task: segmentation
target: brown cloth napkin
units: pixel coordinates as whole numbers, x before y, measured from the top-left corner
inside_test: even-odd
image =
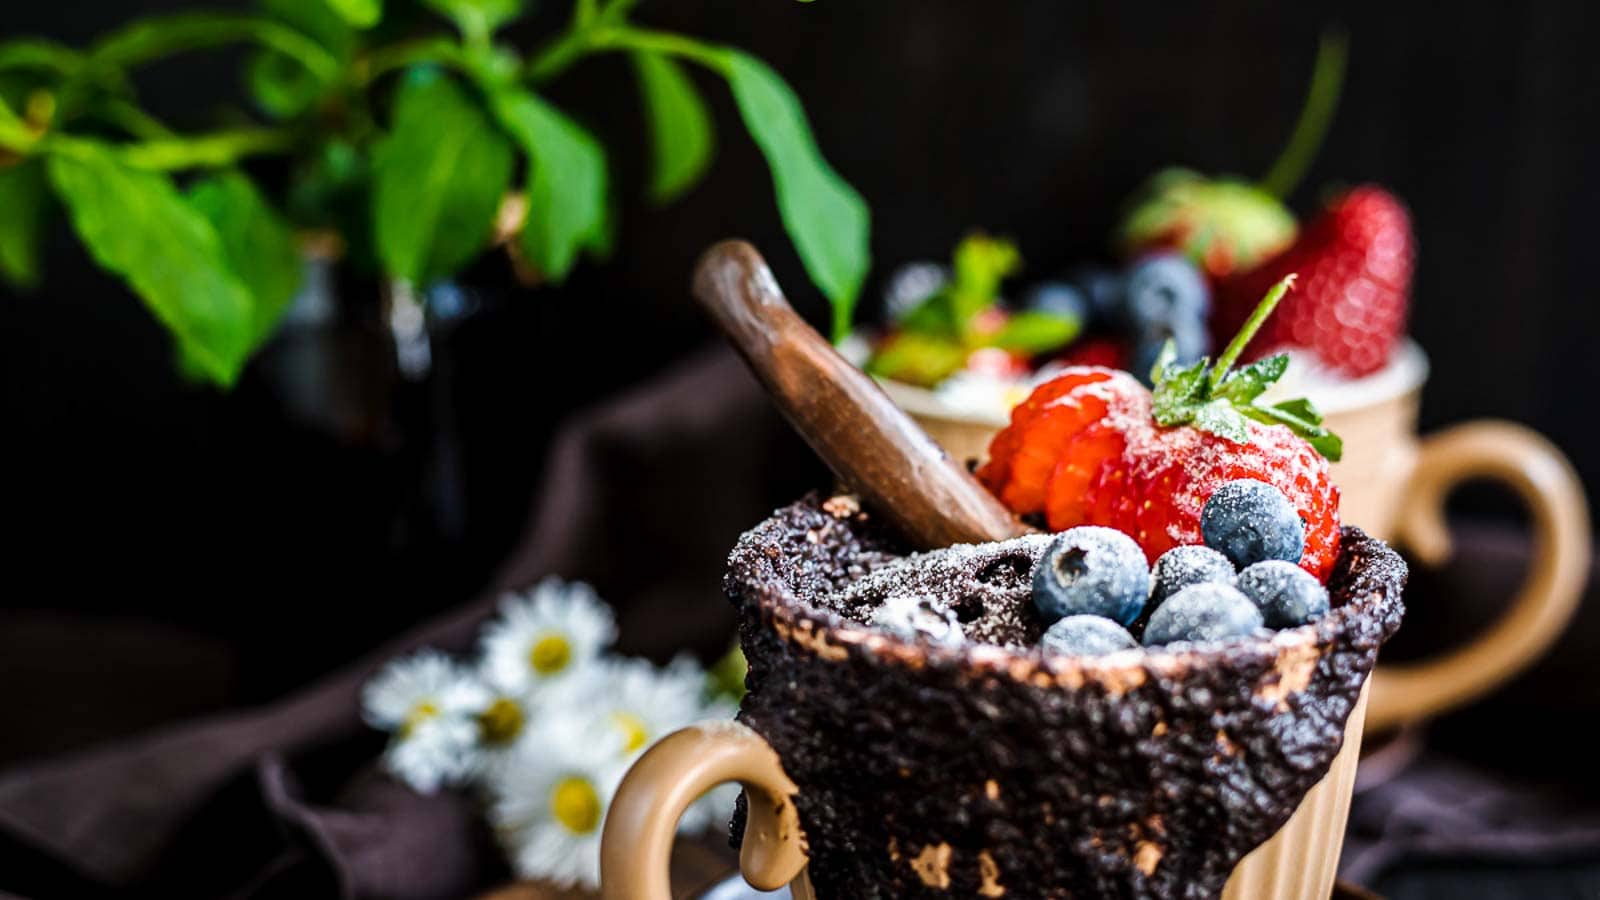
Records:
[[[510,877],[470,798],[450,792],[420,797],[372,768],[383,741],[357,720],[357,692],[371,672],[394,656],[424,644],[464,652],[504,587],[524,586],[547,574],[589,580],[618,608],[624,650],[662,658],[685,646],[714,655],[731,635],[732,615],[717,586],[736,535],[776,507],[827,481],[826,473],[774,412],[736,358],[720,349],[694,358],[646,386],[570,422],[556,441],[524,538],[487,590],[448,616],[420,627],[356,663],[276,703],[201,719],[82,752],[0,771],[0,896],[57,897],[125,896],[460,897],[498,885]],[[1432,752],[1396,778],[1357,797],[1347,871],[1371,880],[1420,860],[1434,866],[1485,860],[1600,859],[1600,802],[1569,789],[1560,805],[1548,803],[1548,785],[1506,778],[1504,771],[1579,784],[1593,768],[1591,742],[1573,740],[1571,722],[1600,712],[1600,684],[1592,676],[1592,650],[1600,636],[1600,604],[1591,601],[1550,659],[1495,700],[1438,724],[1433,744],[1458,757],[1476,752],[1471,768]],[[1417,573],[1407,594],[1411,614],[1393,649],[1421,653],[1492,616],[1528,559],[1519,532],[1503,529],[1460,533],[1457,558],[1443,574]],[[221,662],[201,656],[168,664],[158,683],[171,688],[175,663],[213,672]],[[168,698],[150,697],[151,706],[170,708]],[[123,690],[115,702],[140,702]]]
[[[110,888],[171,896],[239,896],[454,897],[487,887],[508,876],[469,799],[450,792],[421,797],[375,772],[371,763],[382,743],[358,719],[358,689],[376,668],[397,655],[424,645],[465,652],[504,588],[525,586],[548,574],[591,581],[617,609],[624,650],[662,658],[685,646],[716,654],[731,640],[734,617],[719,588],[725,556],[742,530],[827,477],[777,415],[739,361],[721,349],[693,358],[647,386],[572,421],[557,438],[526,535],[487,591],[445,618],[430,622],[322,681],[276,703],[193,722],[82,753],[0,773],[0,888],[37,896],[88,895]]]

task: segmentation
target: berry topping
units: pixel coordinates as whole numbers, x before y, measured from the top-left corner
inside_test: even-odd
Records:
[[[1286,370],[1287,358],[1274,357],[1231,371],[1232,363],[1290,285],[1288,279],[1276,285],[1213,368],[1204,359],[1187,367],[1161,359],[1152,393],[1126,374],[1091,368],[1070,368],[1040,386],[1012,412],[1011,422],[991,443],[989,460],[976,474],[1017,515],[1042,515],[1052,531],[1083,525],[1109,526],[1132,535],[1152,561],[1175,546],[1203,543],[1200,516],[1213,491],[1229,481],[1252,478],[1281,490],[1304,524],[1303,568],[1325,581],[1338,554],[1338,491],[1329,478],[1326,458],[1338,458],[1340,440],[1321,426],[1320,416],[1310,402],[1293,399],[1265,408],[1254,401]]]
[[[1279,560],[1298,564],[1305,549],[1305,526],[1295,508],[1280,490],[1262,481],[1250,479],[1238,479],[1222,484],[1212,492],[1201,513],[1201,530],[1206,546],[1223,553],[1235,566],[1246,567],[1267,560]]]
[[[1181,254],[1169,251],[1149,254],[1133,265],[1128,274],[1126,292],[1127,321],[1137,333],[1160,328],[1170,329],[1179,323],[1186,324],[1202,322],[1209,311],[1211,302],[1210,288],[1201,272]]]
[[[1089,298],[1081,289],[1071,284],[1063,282],[1047,281],[1035,285],[1028,290],[1023,299],[1023,309],[1042,312],[1083,322],[1088,320],[1091,312]]]
[[[950,646],[959,645],[964,639],[963,631],[954,612],[926,598],[902,595],[889,598],[872,613],[871,625],[906,639],[923,639],[936,644]]]
[[[1295,238],[1295,218],[1278,198],[1256,186],[1234,179],[1208,178],[1187,169],[1167,169],[1157,173],[1139,191],[1132,204],[1132,210],[1119,228],[1119,241],[1129,253],[1151,248],[1176,248],[1200,261],[1210,275],[1218,276],[1255,265],[1288,245]]]
[[[1087,299],[1091,316],[1090,322],[1098,326],[1122,326],[1121,318],[1125,283],[1120,273],[1097,267],[1090,266],[1077,269],[1070,275],[1069,282],[1081,290]]]
[[[1296,565],[1278,560],[1268,560],[1250,566],[1240,573],[1236,581],[1237,588],[1254,602],[1261,612],[1266,626],[1274,628],[1296,627],[1316,620],[1327,614],[1330,607],[1328,591],[1318,581]]]
[[[1056,537],[1034,568],[1032,600],[1045,621],[1052,622],[1067,616],[1086,614],[1103,617],[1125,625],[1132,623],[1142,611],[1149,593],[1149,575],[1143,551],[1128,535],[1114,529],[1090,526],[1070,529]]]
[[[1002,282],[1021,266],[1021,257],[1013,243],[978,233],[965,237],[956,247],[948,273],[941,269],[913,268],[896,276],[887,299],[897,312],[893,331],[875,346],[865,368],[873,375],[931,388],[968,364],[971,356],[985,351],[1007,354],[1018,359],[1020,371],[1026,371],[1025,360],[1053,352],[1073,341],[1082,327],[1082,316],[1042,309],[1008,310],[1000,293]],[[922,289],[928,291],[914,301],[907,299]]]
[[[1166,600],[1152,615],[1146,627],[1144,641],[1145,646],[1156,646],[1178,641],[1212,641],[1248,635],[1264,625],[1262,614],[1251,600],[1234,587],[1225,584],[1203,583],[1184,588]]]
[[[1304,229],[1299,239],[1286,251],[1255,269],[1219,284],[1219,305],[1213,325],[1224,332],[1243,321],[1261,290],[1292,272],[1300,274],[1299,289],[1257,339],[1255,347],[1262,351],[1289,346],[1312,349],[1325,364],[1353,377],[1381,370],[1404,334],[1415,250],[1407,211],[1397,199],[1380,188],[1368,184],[1339,196]]]
[[[1041,645],[1045,651],[1065,655],[1097,655],[1136,648],[1140,645],[1126,629],[1109,619],[1099,616],[1082,614],[1066,616],[1054,623],[1042,636]]]
[[[1208,583],[1232,584],[1236,573],[1234,565],[1222,554],[1208,547],[1197,545],[1185,545],[1172,548],[1158,558],[1152,570],[1151,605],[1157,605],[1184,588],[1197,584]]]

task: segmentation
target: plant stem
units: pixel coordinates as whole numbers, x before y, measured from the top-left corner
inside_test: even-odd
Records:
[[[430,63],[453,66],[461,65],[461,55],[459,45],[447,38],[436,37],[404,42],[374,49],[358,63],[357,85],[364,87],[390,72],[417,64]]]
[[[16,40],[0,45],[0,69],[30,69],[51,71],[63,75],[72,74],[83,62],[83,55],[72,49],[52,42],[41,40]]]
[[[526,76],[535,83],[544,83],[561,74],[589,50],[593,31],[588,28],[576,28],[569,31],[534,55],[525,68]]]
[[[609,30],[596,35],[596,49],[622,49],[660,53],[678,57],[699,63],[718,72],[724,71],[726,67],[725,50],[678,34],[627,27]]]
[[[152,116],[126,100],[115,97],[103,99],[95,109],[105,121],[123,130],[134,138],[164,140],[180,139],[180,135]]]
[[[241,15],[180,14],[144,20],[125,27],[102,40],[90,51],[88,62],[93,67],[126,68],[180,51],[207,48],[242,42],[255,43],[291,56],[324,84],[338,78],[339,61],[313,40],[290,28],[266,19]]]
[[[534,55],[525,69],[526,77],[537,84],[546,82],[559,75],[585,55],[598,50],[615,49],[621,46],[614,39],[620,33],[645,33],[625,25],[625,18],[638,0],[612,0],[601,8],[595,8],[593,0],[580,0],[575,13],[573,23],[567,32]],[[680,39],[691,45],[695,42]]]
[[[1220,385],[1233,365],[1273,311],[1281,299],[1294,285],[1297,275],[1293,272],[1272,286],[1245,323],[1219,357],[1209,378],[1209,387],[1213,391]]]
[[[1340,28],[1331,28],[1321,35],[1312,76],[1301,112],[1287,145],[1259,184],[1260,189],[1282,200],[1293,192],[1309,168],[1325,137],[1337,107],[1343,83],[1347,53],[1347,34]]]

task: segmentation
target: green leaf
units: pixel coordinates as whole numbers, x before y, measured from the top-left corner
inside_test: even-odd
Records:
[[[875,351],[866,368],[869,373],[909,384],[932,387],[962,367],[966,361],[969,350],[959,343],[926,334],[902,332],[891,337]]]
[[[1022,311],[1010,316],[1001,330],[988,338],[984,344],[1032,356],[1045,353],[1065,345],[1075,338],[1080,330],[1081,324],[1078,319],[1041,311]]]
[[[302,260],[289,224],[265,199],[250,180],[237,171],[227,171],[208,176],[190,187],[189,198],[190,204],[209,220],[216,231],[229,266],[249,288],[253,296],[251,348],[258,347],[270,337],[300,286],[303,274]]]
[[[598,140],[547,102],[525,90],[507,87],[494,92],[491,105],[498,119],[530,159],[527,220],[519,236],[519,245],[528,260],[552,281],[561,282],[571,270],[581,249],[600,253],[609,247],[606,201],[608,179],[605,154]]]
[[[354,52],[360,39],[356,29],[363,26],[354,23],[336,8],[336,0],[259,0],[260,7],[273,18],[314,40],[342,61],[348,59]],[[381,18],[382,0],[354,0],[352,8],[369,5],[378,11]]]
[[[155,315],[174,334],[182,349],[215,383],[229,386],[236,380],[251,347],[253,300],[249,291],[229,267],[218,233],[207,219],[187,203],[163,175],[123,167],[108,148],[83,142],[75,144],[71,153],[54,153],[47,162],[50,180],[66,208],[74,228],[98,264],[124,278]]]
[[[258,106],[269,115],[278,119],[289,118],[308,110],[322,93],[322,85],[296,61],[286,55],[271,51],[264,51],[254,55],[247,64],[245,76],[247,84]]]
[[[957,341],[961,335],[952,310],[951,300],[947,288],[941,288],[901,316],[897,324],[906,331],[911,331]]]
[[[709,112],[691,80],[681,66],[666,56],[656,53],[638,52],[633,57],[651,129],[654,153],[654,166],[650,194],[655,202],[666,203],[675,199],[699,182],[712,160],[715,149],[714,134]]]
[[[404,79],[396,97],[391,129],[374,151],[373,225],[379,259],[388,275],[420,286],[454,273],[484,249],[511,178],[513,149],[475,100],[436,70],[414,70]]]
[[[1342,455],[1342,440],[1335,434],[1320,425],[1320,417],[1306,400],[1296,400],[1279,404],[1269,408],[1254,406],[1240,407],[1241,413],[1263,423],[1287,426],[1297,435],[1307,440],[1319,453],[1332,462],[1338,462]],[[1310,408],[1313,417],[1304,417],[1296,413]]]
[[[378,24],[383,14],[382,0],[325,0],[327,6],[340,16],[344,21],[357,28],[366,29]]]
[[[1226,400],[1214,399],[1195,408],[1192,424],[1200,430],[1224,437],[1237,443],[1248,443],[1250,439],[1250,431],[1244,417],[1235,407]]]
[[[1153,385],[1161,381],[1168,367],[1175,363],[1177,358],[1177,349],[1175,340],[1169,337],[1164,342],[1149,372],[1149,380]]]
[[[452,21],[464,35],[474,40],[486,40],[498,27],[520,15],[524,6],[523,0],[422,0],[426,5]]]
[[[855,304],[870,264],[869,242],[870,214],[861,196],[830,167],[818,149],[799,99],[775,71],[758,59],[732,49],[724,53],[724,70],[744,123],[770,165],[781,218],[811,279],[833,303],[833,333],[837,340],[849,333]]]
[[[1167,426],[1186,424],[1193,420],[1199,406],[1207,401],[1207,388],[1208,360],[1202,359],[1188,366],[1168,364],[1157,380],[1152,399],[1153,416],[1160,425]]]
[[[1284,375],[1288,368],[1289,358],[1283,353],[1256,361],[1242,368],[1229,373],[1216,390],[1216,395],[1238,403],[1251,403]]]
[[[1274,409],[1284,412],[1296,418],[1314,425],[1320,425],[1323,420],[1322,414],[1310,400],[1305,398],[1297,398],[1272,405]]]
[[[30,287],[36,284],[39,274],[39,245],[43,231],[48,197],[46,175],[43,163],[37,159],[28,159],[8,166],[0,166],[0,275],[17,287]]]
[[[952,259],[952,283],[949,287],[952,314],[962,332],[966,333],[975,317],[998,302],[1000,285],[1003,279],[1014,273],[1021,265],[1020,253],[1012,242],[1002,239],[995,239],[981,233],[974,233],[965,237],[957,246]]]

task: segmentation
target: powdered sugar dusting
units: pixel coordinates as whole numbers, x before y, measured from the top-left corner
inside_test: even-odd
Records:
[[[907,556],[875,571],[836,594],[822,599],[825,605],[857,623],[872,623],[878,609],[887,604],[928,601],[953,612],[968,640],[1021,650],[1036,645],[1044,628],[1031,603],[1031,571],[1052,540],[1050,535],[1034,534],[994,543],[962,545]]]

